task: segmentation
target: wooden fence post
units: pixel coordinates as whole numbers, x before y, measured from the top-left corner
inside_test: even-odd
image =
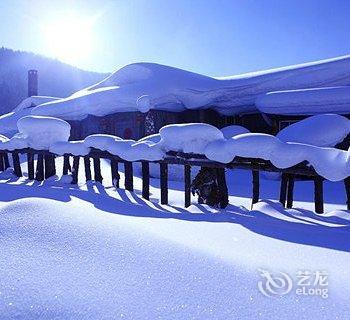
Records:
[[[78,156],[74,156],[73,159],[72,175],[72,179],[71,184],[77,184],[78,182],[79,167],[80,157]]]
[[[142,197],[147,200],[149,200],[150,194],[150,189],[149,187],[150,181],[149,166],[149,162],[145,161],[143,161],[141,162],[142,168]]]
[[[260,191],[260,180],[259,171],[257,170],[252,170],[252,178],[253,190],[252,203],[251,208],[253,208],[253,205],[259,201]]]
[[[17,177],[22,177],[22,173],[21,166],[20,162],[19,153],[15,151],[12,152],[12,156],[13,162],[14,172]]]
[[[10,167],[8,154],[5,152],[3,156],[4,160],[4,168],[5,170],[9,168]]]
[[[218,168],[217,171],[217,176],[218,184],[220,195],[220,208],[222,209],[226,208],[229,202],[228,196],[229,198],[226,180],[226,175],[225,177],[226,172],[225,168]]]
[[[53,154],[49,154],[44,156],[45,168],[45,179],[49,178],[55,175],[56,173],[55,161],[55,157]]]
[[[37,166],[35,180],[39,181],[43,181],[44,179],[44,155],[40,153],[39,152],[37,159]]]
[[[318,176],[314,178],[314,194],[315,208],[315,212],[318,213],[323,213],[324,211],[323,192],[323,178],[319,176]]]
[[[29,180],[34,180],[34,171],[35,173],[34,166],[34,154],[29,152],[27,154],[28,175]]]
[[[350,176],[348,177],[344,180],[344,184],[347,198],[347,210],[350,210]]]
[[[67,175],[70,170],[71,172],[70,157],[69,155],[68,155],[64,155],[63,168],[63,175]]]
[[[288,174],[287,194],[287,208],[292,208],[293,204],[294,196],[294,175],[292,174]]]
[[[184,173],[185,191],[185,206],[186,208],[190,206],[191,204],[191,166],[189,165],[184,165]]]
[[[133,166],[132,162],[125,161],[127,162],[124,162],[125,185],[125,189],[129,191],[133,191],[134,190],[133,183]]]
[[[287,193],[288,175],[286,173],[282,173],[281,177],[280,192],[280,198],[279,200],[280,202],[283,206],[284,208],[286,205]]]
[[[93,158],[94,172],[94,180],[98,182],[102,183],[103,178],[101,173],[101,169],[100,158]]]
[[[161,204],[168,204],[168,164],[163,162],[161,162],[160,165],[160,179],[161,197]]]
[[[5,170],[4,161],[4,154],[2,153],[0,153],[0,171],[4,171]]]
[[[90,163],[91,165],[90,158],[88,156],[84,156],[84,162],[85,176],[85,180],[87,181],[91,181],[92,179],[91,168]]]
[[[111,170],[112,184],[115,188],[119,188],[120,174],[119,176],[118,167],[118,163],[115,159],[111,159],[110,164]]]

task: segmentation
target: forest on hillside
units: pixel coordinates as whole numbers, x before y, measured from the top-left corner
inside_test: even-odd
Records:
[[[2,47],[0,50],[0,114],[6,113],[14,109],[23,99],[27,97],[27,72],[30,68],[38,70],[39,80],[39,95],[46,95],[60,97],[65,97],[76,91],[93,84],[105,78],[106,74],[99,73],[82,70],[78,68],[47,57],[28,52],[14,50]]]

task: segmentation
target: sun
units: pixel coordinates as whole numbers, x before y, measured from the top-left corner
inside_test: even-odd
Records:
[[[71,14],[56,20],[48,22],[44,29],[46,45],[50,55],[60,60],[70,64],[77,65],[88,58],[91,53],[93,44],[92,37],[92,20],[81,16]]]

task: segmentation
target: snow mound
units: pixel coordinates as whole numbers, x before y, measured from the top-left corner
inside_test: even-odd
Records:
[[[29,147],[36,149],[48,149],[53,143],[61,141],[68,141],[70,134],[70,125],[65,121],[60,119],[49,117],[27,116],[20,119],[17,124],[19,132],[19,134],[16,139],[22,138],[27,141]]]
[[[62,98],[47,96],[33,96],[26,98],[20,103],[17,106],[13,111],[15,112],[26,109],[45,103],[52,101],[61,99]]]
[[[214,78],[163,65],[151,63],[137,63],[123,67],[98,84],[77,92],[66,98],[41,104],[32,110],[32,115],[43,115],[57,117],[68,120],[78,120],[83,119],[88,115],[102,116],[119,112],[141,111],[145,112],[151,109],[166,110],[176,112],[183,111],[187,109],[204,109],[211,108],[225,115],[230,115],[257,112],[255,101],[259,95],[274,91],[302,89],[335,86],[350,86],[350,55],[311,63],[224,78]],[[310,106],[309,113],[314,114],[319,113],[318,107]],[[327,112],[338,112],[338,106],[327,108]],[[347,105],[342,106],[341,112],[350,112]]]
[[[223,140],[224,136],[220,130],[208,124],[196,123],[192,123],[188,124],[175,124],[164,126],[160,130],[161,141],[159,143],[164,150],[178,151],[190,153],[203,153],[207,145],[211,142],[217,140]]]
[[[232,126],[228,126],[221,129],[221,131],[226,139],[228,139],[240,134],[249,133],[250,131],[244,127],[243,126],[235,125],[230,125]]]
[[[84,141],[60,141],[55,143],[50,146],[49,151],[53,153],[58,155],[71,154],[75,156],[84,156],[88,154],[89,154],[90,150],[84,143]]]
[[[146,136],[138,140],[140,142],[146,142],[150,144],[155,144],[159,142],[160,142],[161,138],[160,134],[158,132],[157,134],[153,134],[148,136]]]
[[[274,92],[270,92],[266,94],[258,96],[255,102],[256,107],[262,112],[269,114],[292,115],[310,115],[326,113],[330,112],[340,114],[350,114],[350,86],[344,86],[338,87],[317,88],[297,90],[290,90]]]
[[[340,115],[334,114],[323,114],[310,117],[290,125],[280,131],[277,135],[279,139],[285,142],[292,142],[303,143],[323,147],[329,147],[334,146],[344,140],[350,132],[350,121],[346,118]]]

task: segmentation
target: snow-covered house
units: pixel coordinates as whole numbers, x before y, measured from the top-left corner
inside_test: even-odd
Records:
[[[276,132],[286,124],[310,115],[328,113],[350,114],[350,65],[350,55],[316,62],[222,78],[215,78],[167,66],[151,63],[137,63],[125,66],[97,84],[77,92],[66,98],[49,101],[41,104],[30,110],[31,114],[57,117],[69,121],[72,128],[72,139],[81,139],[90,134],[97,133],[109,133],[125,138],[138,139],[143,136],[156,132],[164,125],[173,123],[204,122],[220,127],[231,124],[240,124],[255,132]]]

